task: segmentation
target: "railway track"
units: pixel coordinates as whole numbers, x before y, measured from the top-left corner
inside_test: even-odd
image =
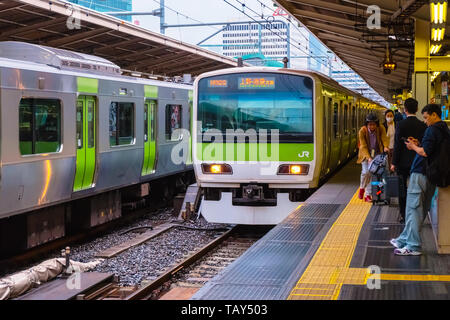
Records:
[[[178,263],[154,280],[141,286],[133,291],[133,288],[128,287],[117,289],[112,289],[110,295],[105,295],[98,297],[102,299],[146,300],[165,299],[187,299],[206,283],[245,252],[248,248],[266,233],[268,229],[260,229],[256,233],[254,230],[250,231],[242,226],[237,226],[225,232],[220,236],[213,240]]]
[[[190,298],[196,291],[239,257],[268,231],[266,228],[255,230],[250,230],[241,226],[237,226],[230,229],[222,234],[199,249],[192,252],[181,261],[171,266],[162,274],[152,281],[143,281],[140,287],[132,286],[119,286],[116,279],[116,283],[104,283],[90,291],[80,298],[90,300],[185,300]]]
[[[93,300],[138,300],[161,299],[187,299],[208,281],[241,255],[266,232],[250,230],[241,226],[235,227],[227,226],[227,228],[219,225],[214,228],[195,227],[188,224],[168,222],[160,225],[156,224],[151,228],[141,226],[129,229],[125,233],[138,232],[141,233],[108,249],[97,252],[96,256],[105,258],[108,262],[103,268],[109,268],[108,263],[127,270],[126,279],[129,273],[133,274],[133,267],[138,265],[140,269],[149,270],[147,274],[154,274],[155,276],[144,277],[142,281],[137,281],[140,285],[127,285],[127,280],[122,282],[123,272],[118,276],[113,276],[116,272],[94,269],[95,273],[91,275],[95,279],[97,271],[99,280],[88,288],[68,299]],[[171,239],[184,233],[187,235],[181,237],[181,248],[187,247],[190,242],[189,251],[182,254],[178,252],[174,262],[166,262],[162,275],[152,263],[160,257],[154,256],[147,256],[146,251],[139,251],[144,247],[158,247],[162,249],[155,252],[164,260],[164,255],[173,255],[174,251],[179,251],[176,247],[165,252],[164,245],[156,246],[153,241],[165,243],[162,238]],[[134,255],[138,260],[132,261],[127,255]],[[142,260],[131,251],[140,252]],[[193,241],[193,237],[203,239],[201,242]],[[204,246],[205,240],[209,242]],[[39,287],[33,290],[39,291]],[[66,290],[63,286],[61,290]],[[112,275],[105,278],[108,274]]]
[[[218,274],[248,250],[254,243],[260,239],[262,235],[253,234],[247,235],[237,233],[228,237],[223,243],[186,270],[175,276],[170,287],[166,292],[162,292],[158,299],[163,300],[187,300],[210,280]]]
[[[19,253],[13,256],[0,259],[0,270],[7,270],[9,274],[15,270],[23,268],[27,265],[35,263],[43,257],[68,246],[78,243],[87,242],[107,234],[109,231],[127,224],[145,215],[153,213],[153,211],[148,208],[138,208],[140,209],[126,210],[124,215],[119,219],[114,220],[73,235],[69,235],[64,237],[27,250]],[[2,275],[0,272],[0,278]]]

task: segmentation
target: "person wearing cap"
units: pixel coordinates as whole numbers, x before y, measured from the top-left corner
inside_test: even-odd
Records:
[[[372,202],[371,189],[371,175],[369,171],[369,166],[374,157],[378,154],[385,152],[389,152],[389,141],[384,126],[380,126],[378,118],[375,113],[369,113],[366,118],[365,124],[362,127],[359,132],[359,150],[357,163],[362,165],[361,178],[360,183],[359,198],[367,202]]]

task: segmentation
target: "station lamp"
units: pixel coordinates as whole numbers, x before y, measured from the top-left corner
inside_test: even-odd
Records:
[[[392,70],[393,71],[396,70],[397,66],[396,62],[393,61],[389,48],[387,46],[386,51],[386,52],[384,60],[382,63],[383,71],[384,74],[390,74]]]
[[[442,28],[436,27],[432,27],[432,35],[431,37],[433,41],[437,41],[438,42],[443,40],[444,38],[445,33],[445,29],[443,26]]]
[[[438,43],[432,43],[431,46],[430,50],[430,54],[437,54],[440,50],[442,46],[442,44]]]
[[[445,36],[445,31],[447,15],[448,4],[448,0],[431,0],[430,3],[431,30],[431,39],[434,43],[431,44],[430,50],[430,54],[436,54],[441,50],[441,46],[438,42],[443,41]]]
[[[440,73],[441,72],[434,72],[431,76],[431,82],[433,82]]]
[[[446,22],[447,13],[448,1],[446,0],[431,0],[430,5],[431,23],[435,25],[441,24],[445,24]]]

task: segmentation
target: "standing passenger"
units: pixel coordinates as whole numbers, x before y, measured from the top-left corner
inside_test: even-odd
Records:
[[[400,112],[398,108],[395,109],[394,118],[395,122],[397,122],[397,123],[401,121],[402,120],[404,120],[403,114]]]
[[[408,149],[413,150],[416,154],[411,169],[410,182],[408,187],[406,207],[406,221],[404,229],[398,238],[391,239],[390,243],[395,247],[394,254],[399,255],[421,255],[421,245],[420,230],[422,223],[428,212],[431,206],[431,201],[437,187],[429,181],[426,175],[425,158],[433,159],[439,155],[439,146],[450,132],[445,122],[441,121],[441,109],[439,105],[433,104],[429,104],[424,107],[422,112],[425,122],[428,127],[425,132],[420,146],[417,140],[410,138],[405,143]]]
[[[394,120],[394,113],[391,109],[387,109],[384,114],[385,114],[385,119],[384,126],[386,130],[387,136],[389,140],[389,144],[388,149],[389,147],[388,158],[388,168],[390,168],[392,161],[394,147],[395,135],[395,128],[396,124]]]
[[[371,189],[371,175],[368,169],[371,162],[376,155],[384,152],[388,152],[389,141],[388,141],[384,127],[379,125],[379,121],[375,113],[371,113],[367,115],[365,125],[359,130],[359,150],[357,163],[362,165],[361,180],[360,184],[359,197],[367,202],[372,202]]]
[[[416,154],[414,151],[407,149],[405,142],[409,137],[413,137],[419,141],[421,141],[427,126],[415,116],[418,109],[418,103],[414,98],[410,98],[405,101],[405,111],[408,118],[397,123],[395,135],[394,149],[391,168],[391,171],[396,171],[398,175],[402,177],[403,186],[403,190],[407,190],[407,180],[409,177],[412,164]],[[399,197],[400,221],[402,224],[405,220],[406,196],[406,192],[403,192],[404,196]]]

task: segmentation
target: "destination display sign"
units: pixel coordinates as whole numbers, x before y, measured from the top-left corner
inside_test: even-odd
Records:
[[[224,88],[228,87],[228,81],[224,79],[212,79],[208,81],[208,87],[213,88],[221,87]]]
[[[241,89],[274,89],[275,87],[275,77],[260,77],[254,78],[246,77],[242,77],[238,79],[238,88]]]

